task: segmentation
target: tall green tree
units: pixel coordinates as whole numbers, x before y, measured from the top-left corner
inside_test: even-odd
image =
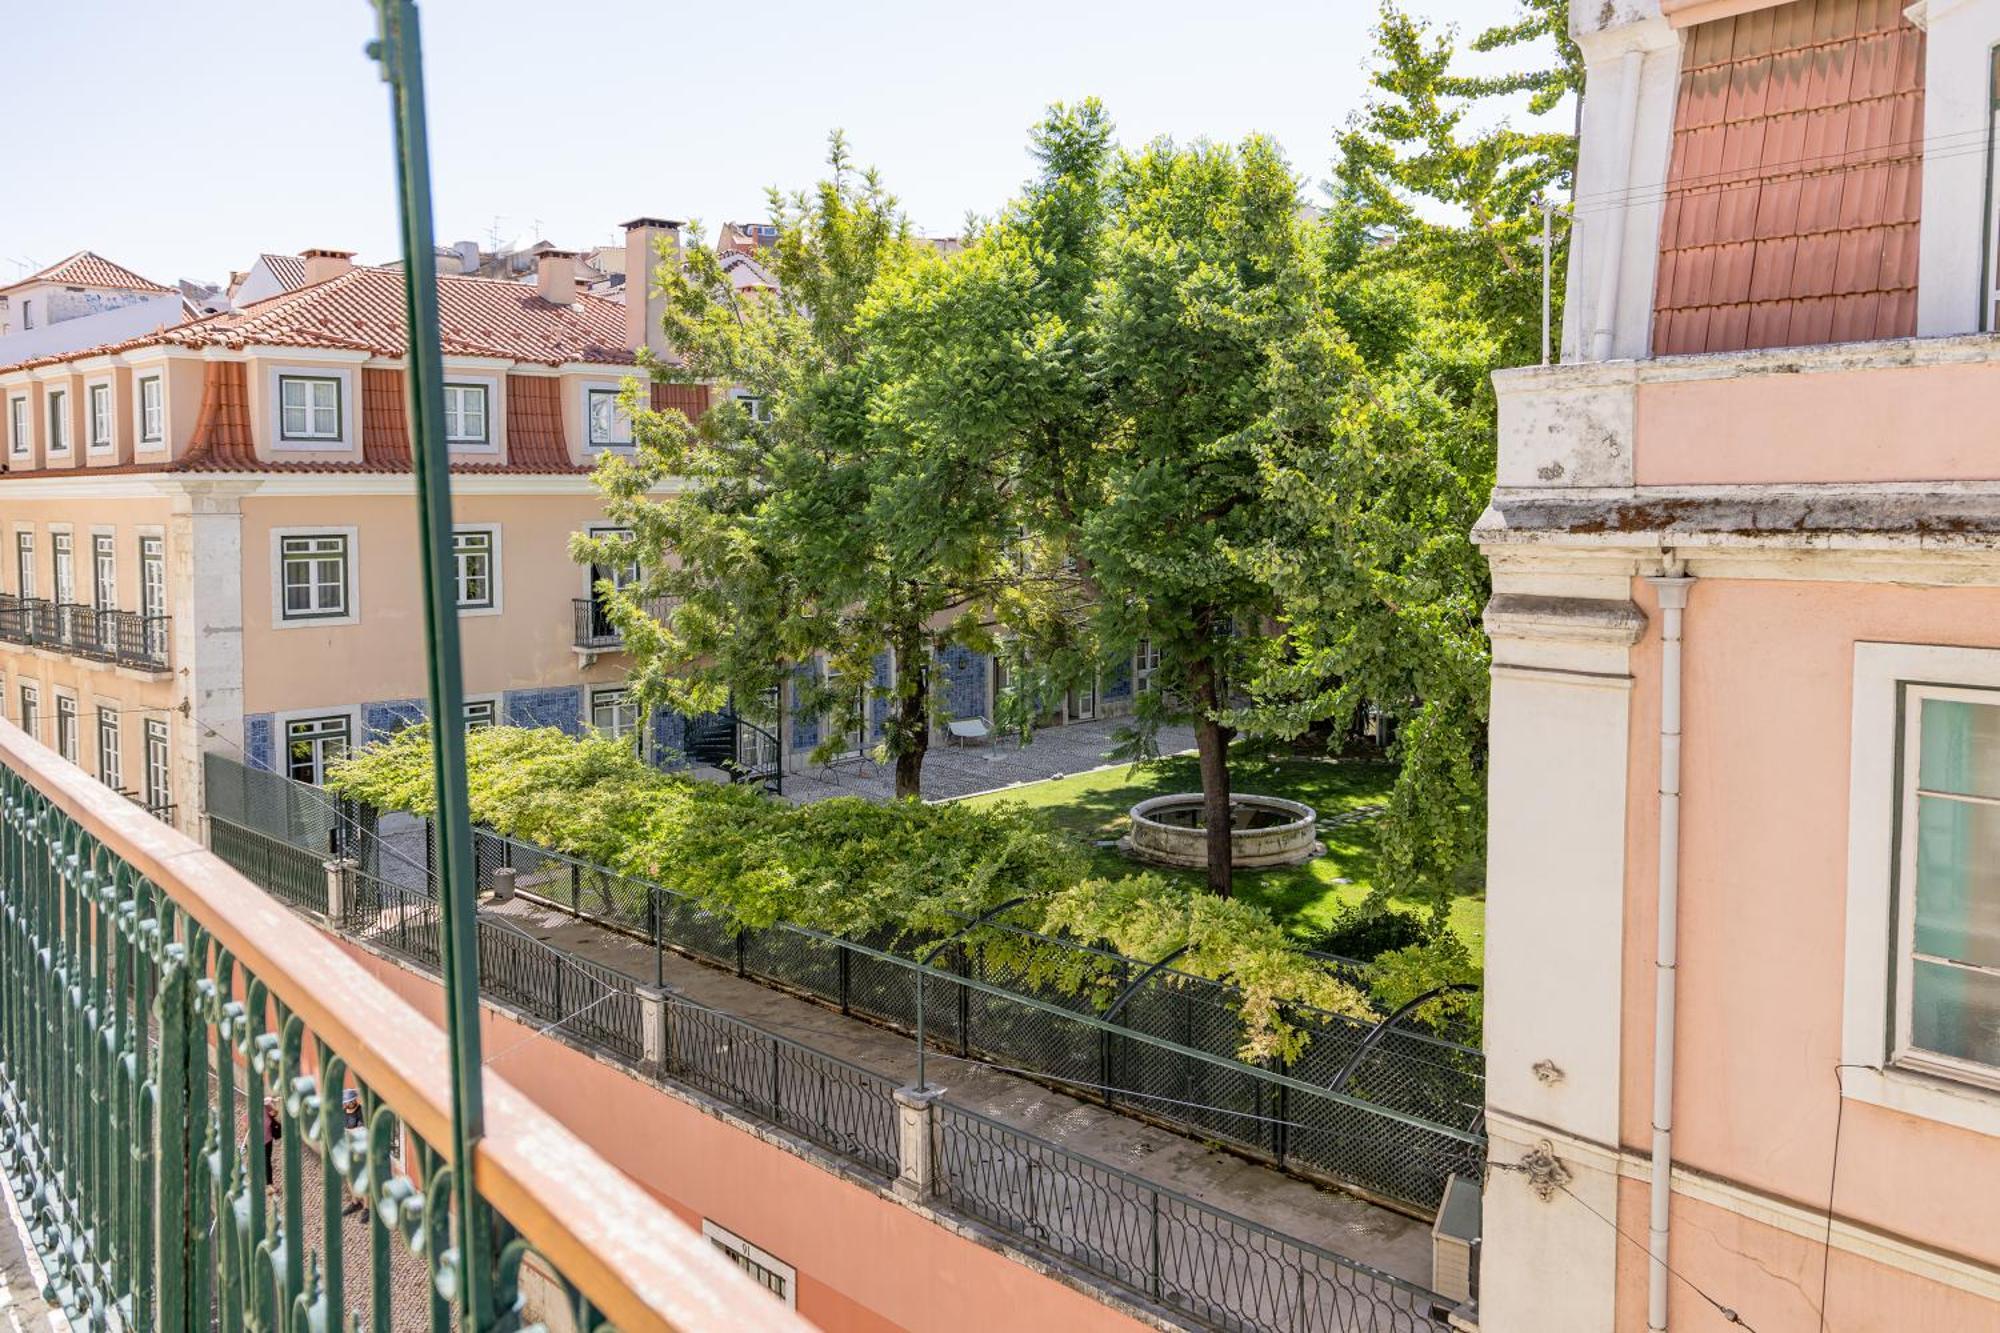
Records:
[[[983,636],[993,601],[1012,582],[1002,499],[970,441],[947,431],[919,434],[877,411],[884,360],[866,311],[878,285],[925,292],[942,261],[912,237],[901,209],[872,171],[859,170],[836,134],[826,179],[812,190],[770,201],[780,233],[771,263],[777,292],[739,291],[713,252],[696,243],[653,275],[665,297],[664,332],[678,359],[647,367],[662,382],[718,384],[734,391],[693,422],[677,411],[653,411],[643,386],[625,402],[635,424],[635,454],[607,459],[596,474],[610,515],[630,536],[576,540],[573,555],[613,567],[636,561],[641,577],[621,587],[599,585],[634,661],[632,685],[642,705],[703,713],[731,701],[750,719],[772,726],[771,698],[794,694],[799,716],[822,718],[818,757],[831,757],[880,723],[879,751],[894,765],[897,795],[919,796],[933,708],[930,666],[945,642]],[[879,669],[889,651],[896,666],[891,681]]]
[[[1479,617],[1488,593],[1487,567],[1470,534],[1494,482],[1493,369],[1538,360],[1541,333],[1543,204],[1570,190],[1576,145],[1566,126],[1519,129],[1502,112],[1552,113],[1581,88],[1581,59],[1567,33],[1565,0],[1521,0],[1514,20],[1479,33],[1469,45],[1474,52],[1519,52],[1525,64],[1510,74],[1466,75],[1457,39],[1390,3],[1382,8],[1369,102],[1339,138],[1332,205],[1319,239],[1328,297],[1366,365],[1367,396],[1328,401],[1352,423],[1326,472],[1293,478],[1317,527],[1309,539],[1271,553],[1271,573],[1287,608],[1282,644],[1251,688],[1255,726],[1282,734],[1372,701],[1395,719],[1401,770],[1383,826],[1377,889],[1441,902],[1475,870],[1483,855],[1488,652]],[[1552,317],[1559,325],[1567,228],[1554,217]]]

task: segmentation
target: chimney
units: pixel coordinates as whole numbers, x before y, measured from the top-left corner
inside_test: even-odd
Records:
[[[536,284],[539,296],[552,303],[562,305],[573,304],[576,294],[576,252],[550,249],[540,252],[537,259]]]
[[[658,246],[664,241],[677,261],[680,250],[680,222],[641,216],[623,224],[626,238],[626,255],[624,284],[626,307],[626,345],[634,350],[643,345],[662,358],[669,352],[661,327],[664,303],[654,292],[654,273],[659,265]]]
[[[305,269],[305,281],[309,284],[318,283],[344,274],[351,269],[354,252],[323,248],[312,248],[302,251]]]

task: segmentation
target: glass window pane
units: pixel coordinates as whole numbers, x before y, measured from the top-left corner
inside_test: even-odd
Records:
[[[304,436],[307,432],[307,417],[305,407],[301,404],[288,403],[284,406],[282,429],[287,436]]]
[[[1918,953],[2000,968],[2000,808],[1927,795],[1919,798],[1914,947]]]
[[[1920,961],[1914,964],[1911,1022],[1911,1044],[1927,1051],[1987,1065],[2000,1066],[2000,976]]]
[[[2000,797],[2000,706],[1948,699],[1930,698],[1922,699],[1920,785],[1925,790]]]

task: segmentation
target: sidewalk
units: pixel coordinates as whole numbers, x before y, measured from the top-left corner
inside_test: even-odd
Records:
[[[933,744],[926,754],[923,769],[923,793],[926,800],[945,800],[1101,767],[1113,761],[1109,753],[1116,745],[1115,733],[1128,719],[1108,718],[1039,729],[1026,747],[1012,739],[996,737],[978,745]],[[783,798],[799,804],[841,796],[858,796],[877,802],[894,798],[894,773],[891,767],[864,761],[850,761],[783,776]],[[1191,726],[1162,726],[1156,739],[1159,754],[1174,754],[1194,748],[1195,740]]]
[[[946,1087],[946,1099],[1252,1221],[1427,1287],[1431,1279],[1428,1225],[1337,1191],[1320,1187],[979,1063],[932,1051],[927,1064],[930,1082]],[[668,952],[663,955],[666,986],[695,1000],[878,1073],[913,1083],[916,1059],[912,1040],[777,990]],[[553,945],[651,984],[655,960],[651,946],[558,911],[518,899],[481,908]]]

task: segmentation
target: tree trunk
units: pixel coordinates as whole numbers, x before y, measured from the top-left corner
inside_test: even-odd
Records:
[[[1204,804],[1203,818],[1207,858],[1207,888],[1225,898],[1232,896],[1231,795],[1227,756],[1228,734],[1215,716],[1220,706],[1220,691],[1214,660],[1205,656],[1194,663],[1190,675],[1191,691],[1197,710],[1195,726]]]
[[[921,773],[929,742],[928,690],[929,676],[923,642],[898,644],[896,695],[897,713],[893,724],[895,729],[895,796],[899,798],[921,798]]]

